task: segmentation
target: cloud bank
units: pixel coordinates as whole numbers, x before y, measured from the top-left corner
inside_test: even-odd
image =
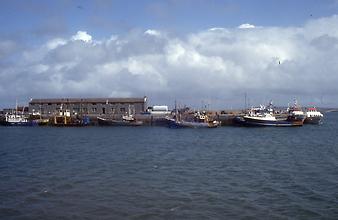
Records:
[[[123,36],[113,35],[103,39],[97,39],[83,29],[68,38],[51,38],[42,44],[29,48],[19,50],[13,41],[6,39],[0,39],[0,98],[4,106],[14,102],[16,98],[23,102],[32,97],[113,97],[148,96],[153,104],[172,104],[175,99],[182,103],[196,107],[206,103],[215,108],[243,107],[244,103],[244,96],[246,92],[251,104],[259,104],[274,98],[276,104],[284,105],[296,98],[304,105],[314,104],[318,106],[338,106],[338,15],[309,21],[303,27],[256,27],[251,24],[243,24],[235,28],[213,28],[180,36],[160,30],[131,31]]]

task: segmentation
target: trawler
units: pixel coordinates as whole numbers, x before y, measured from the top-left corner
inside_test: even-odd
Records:
[[[304,123],[311,124],[317,124],[321,123],[321,122],[323,118],[323,114],[321,112],[317,111],[318,110],[314,107],[310,107],[312,108],[308,108],[306,112],[306,117]]]
[[[9,126],[31,126],[34,124],[30,121],[29,121],[27,117],[21,114],[14,113],[6,113],[5,116],[5,120],[1,122],[2,125]]]
[[[20,113],[19,113],[18,109],[18,105],[16,101],[16,107],[14,112],[14,109],[11,113],[7,112],[5,115],[4,120],[0,122],[1,125],[10,126],[32,126],[33,124],[24,113],[24,107],[22,107],[22,109]]]
[[[295,121],[303,121],[303,123],[306,117],[306,115],[302,110],[301,106],[299,105],[297,100],[295,98],[293,105],[288,107],[287,110],[289,116],[289,120],[291,120],[291,119]]]
[[[304,118],[295,117],[295,115],[291,114],[290,114],[285,118],[281,117],[281,118],[275,116],[272,106],[271,102],[268,107],[261,105],[260,107],[252,108],[249,111],[247,115],[235,117],[234,122],[235,124],[245,126],[270,126],[281,127],[302,126],[303,124]]]

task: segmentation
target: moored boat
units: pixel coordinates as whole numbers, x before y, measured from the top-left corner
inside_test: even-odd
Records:
[[[174,119],[167,119],[168,121],[168,126],[171,128],[215,128],[219,126],[220,124],[220,123],[216,121],[204,122],[193,122],[181,120],[182,121],[177,121]]]
[[[53,119],[48,122],[48,124],[58,127],[79,127],[87,125],[89,125],[83,121],[85,120],[82,120],[76,116],[72,115],[69,109],[60,109],[58,114],[56,115],[54,115]]]
[[[35,124],[28,118],[28,117],[25,113],[25,107],[20,107],[19,109],[18,104],[16,100],[16,105],[15,110],[12,110],[12,112],[7,112],[4,117],[3,120],[0,121],[0,125],[9,126],[31,126]],[[19,110],[20,109],[22,110]]]
[[[304,123],[309,124],[319,124],[321,123],[323,118],[323,114],[320,112],[314,107],[310,108],[308,108],[306,112],[306,117],[304,121]]]
[[[197,112],[194,115],[194,119],[191,121],[182,120],[181,117],[175,117],[180,115],[177,115],[176,114],[174,118],[167,118],[168,127],[171,128],[215,128],[219,126],[220,126],[220,122],[215,120],[210,120],[206,113],[207,112],[201,112],[203,113]]]
[[[288,107],[287,109],[288,115],[288,120],[298,122],[302,121],[302,123],[303,123],[306,117],[306,115],[302,110],[301,106],[298,103],[296,99],[295,100],[293,105]]]
[[[143,121],[136,120],[135,116],[135,109],[133,109],[133,113],[131,107],[129,104],[128,108],[128,112],[119,119],[111,118],[109,118],[97,117],[98,125],[103,126],[139,126],[143,125]]]
[[[242,117],[244,118],[240,119],[236,119],[237,121],[240,125],[249,126],[268,126],[283,127],[300,126],[304,125],[302,121],[286,119],[278,119],[274,116],[269,114],[264,114],[266,115],[258,116],[249,116],[247,115]]]
[[[14,114],[8,113],[5,114],[5,118],[1,123],[1,125],[8,126],[31,126],[33,125],[32,121],[29,121],[27,117],[23,115],[15,113]]]
[[[127,120],[122,118],[122,120],[118,120],[107,118],[97,117],[98,123],[99,125],[104,126],[139,126],[143,125],[143,123],[142,121],[138,121],[134,119],[132,120]]]
[[[243,116],[239,116],[234,119],[234,123],[238,125],[245,126],[268,126],[283,127],[302,126],[303,124],[304,119],[296,117],[293,116],[295,115],[289,115],[285,118],[279,117],[274,116],[274,111],[271,104],[270,103],[269,107],[266,107],[262,105],[260,107],[256,108],[251,108],[247,114]]]

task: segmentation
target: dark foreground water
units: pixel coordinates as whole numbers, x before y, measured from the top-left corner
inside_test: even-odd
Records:
[[[178,130],[158,127],[123,128],[106,127],[64,128],[36,127],[32,128],[0,127],[0,219],[338,219],[338,113],[328,113],[324,125],[316,126],[310,125],[298,128],[249,128],[227,127],[215,129],[182,129]]]

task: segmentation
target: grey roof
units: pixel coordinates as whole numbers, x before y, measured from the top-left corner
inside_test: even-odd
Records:
[[[76,103],[104,103],[104,104],[108,102],[109,103],[145,103],[146,101],[146,97],[142,97],[144,98],[63,98],[43,99],[33,99],[28,103],[31,104],[37,104],[50,103],[54,104]]]

